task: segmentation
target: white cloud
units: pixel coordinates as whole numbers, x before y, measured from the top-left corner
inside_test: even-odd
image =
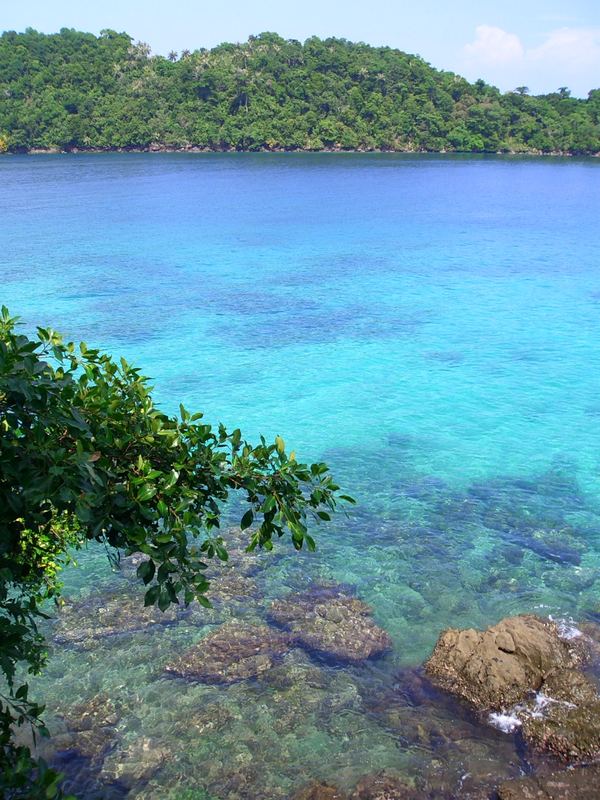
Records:
[[[600,63],[600,28],[571,28],[565,27],[558,30],[552,31],[541,45],[527,51],[528,58],[535,61],[560,61],[570,66],[577,65],[586,66]]]
[[[514,87],[515,83],[527,84],[536,92],[551,91],[559,85],[569,85],[579,96],[585,96],[588,90],[597,86],[600,73],[600,27],[562,27],[544,34],[542,42],[536,46],[526,47],[518,35],[490,25],[478,25],[475,31],[475,40],[463,47],[463,69],[469,75],[478,77],[482,76],[506,90]]]
[[[465,51],[468,56],[484,63],[506,63],[515,61],[523,57],[524,49],[519,37],[498,27],[487,25],[479,25],[476,29],[476,37],[475,41],[465,46]]]

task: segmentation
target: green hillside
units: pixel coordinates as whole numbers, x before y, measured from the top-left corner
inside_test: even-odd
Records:
[[[135,44],[127,34],[105,31],[99,36],[67,29],[49,36],[30,29],[23,33],[7,32],[0,37],[0,150],[21,151],[39,148],[75,149],[154,148],[205,148],[213,150],[310,149],[497,152],[562,152],[586,154],[600,152],[600,88],[590,92],[587,100],[572,98],[566,88],[544,96],[529,96],[524,88],[504,94],[480,80],[472,84],[453,73],[436,70],[419,57],[393,49],[334,39],[309,38],[304,44],[266,32],[241,44],[223,44],[213,49],[170,54],[169,58],[151,55],[146,45]]]

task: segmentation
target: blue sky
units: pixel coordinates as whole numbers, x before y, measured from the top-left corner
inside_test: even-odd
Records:
[[[453,70],[472,80],[481,77],[507,91],[524,84],[537,94],[567,85],[575,95],[585,96],[591,88],[600,88],[600,0],[460,0],[436,2],[432,0],[389,1],[377,0],[307,0],[293,4],[274,0],[228,0],[222,3],[203,0],[87,0],[28,0],[19,4],[0,0],[0,30],[23,30],[29,26],[48,33],[67,26],[96,33],[106,27],[126,31],[137,40],[148,42],[156,53],[212,46],[223,41],[239,41],[264,30],[279,32],[283,37],[303,40],[311,35],[334,36],[392,46],[420,55],[436,67]]]

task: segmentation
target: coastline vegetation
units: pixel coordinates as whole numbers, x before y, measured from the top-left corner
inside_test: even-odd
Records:
[[[305,150],[473,152],[591,154],[600,153],[600,89],[591,90],[587,99],[573,98],[566,86],[546,95],[530,96],[526,86],[504,93],[481,80],[471,83],[454,73],[437,70],[420,58],[388,47],[375,47],[342,39],[312,37],[303,43],[266,32],[249,38],[248,42],[153,56],[147,44],[135,43],[128,34],[105,30],[98,36],[66,28],[51,36],[29,29],[22,33],[7,31],[0,36],[0,152],[99,150],[201,150],[218,151]]]
[[[121,553],[138,555],[137,577],[146,587],[144,604],[165,611],[171,605],[196,603],[209,608],[207,571],[209,559],[228,560],[228,542],[220,534],[221,509],[230,496],[238,497],[245,509],[239,527],[248,534],[248,550],[273,548],[273,541],[288,534],[295,549],[315,549],[307,524],[329,520],[339,501],[354,502],[340,493],[325,463],[300,464],[278,436],[272,444],[263,439],[255,447],[244,440],[240,430],[213,429],[202,417],[181,407],[179,417],[167,416],[154,406],[147,380],[135,367],[80,344],[65,343],[55,331],[39,328],[36,339],[19,332],[6,307],[0,313],[0,771],[0,797],[14,798],[61,797],[58,774],[30,756],[28,748],[15,742],[14,733],[28,722],[42,734],[46,733],[41,717],[44,708],[30,698],[24,673],[38,673],[45,663],[48,649],[38,626],[51,603],[61,597],[60,571],[74,551],[94,541],[104,545],[115,562]]]

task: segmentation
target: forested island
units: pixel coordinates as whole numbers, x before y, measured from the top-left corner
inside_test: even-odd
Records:
[[[566,86],[546,95],[530,96],[526,86],[504,94],[482,80],[471,83],[454,73],[437,70],[419,57],[393,49],[335,39],[286,40],[273,33],[263,33],[240,44],[225,43],[214,48],[170,53],[168,57],[152,55],[147,44],[135,43],[129,35],[105,29],[99,36],[67,29],[48,36],[28,28],[24,33],[9,31],[0,35],[0,152],[99,150],[200,150],[221,151],[332,150],[596,154],[600,152],[600,89],[591,90],[587,99],[573,98]]]

